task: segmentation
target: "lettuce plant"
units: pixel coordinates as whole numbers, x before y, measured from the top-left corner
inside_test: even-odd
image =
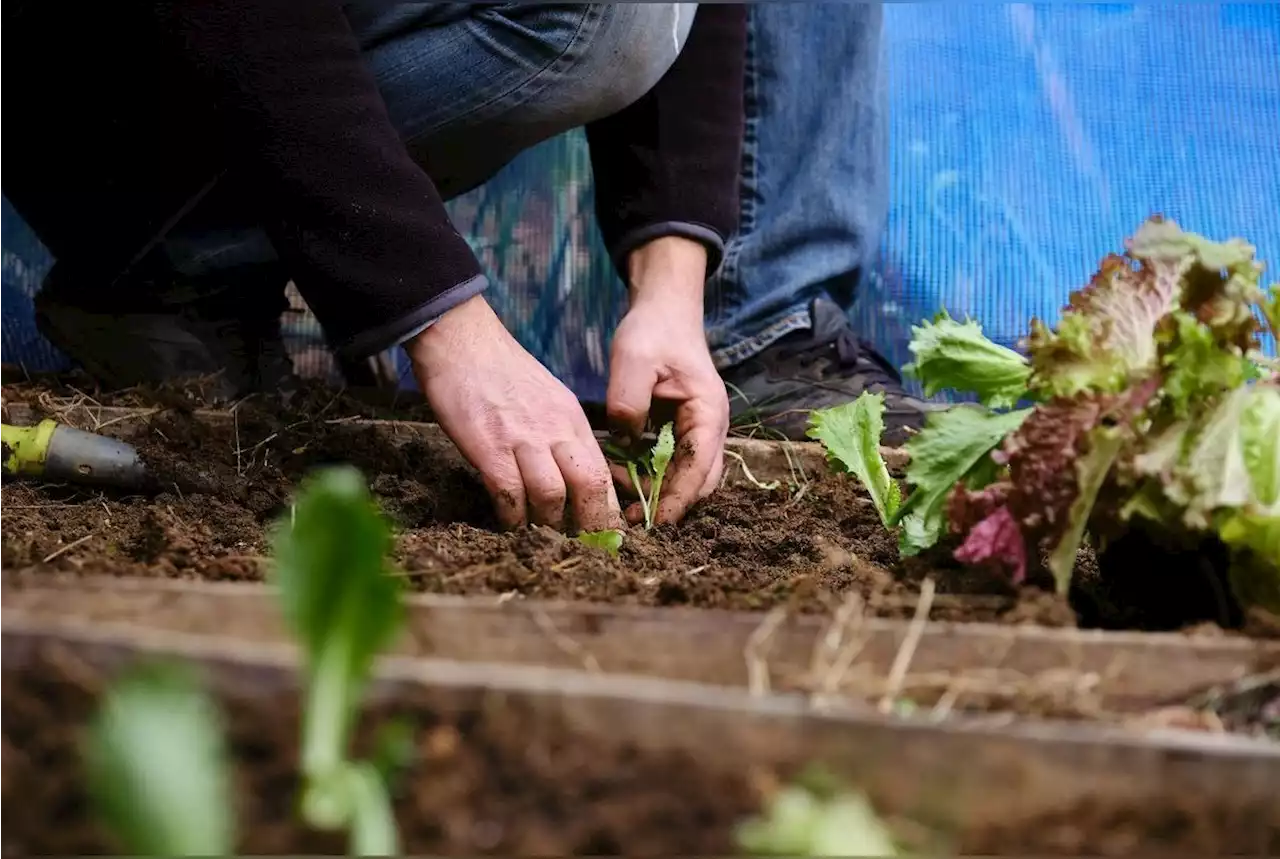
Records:
[[[963,538],[955,557],[964,562],[998,565],[1019,581],[1042,556],[1062,593],[1068,589],[1077,551],[1087,529],[1102,541],[1140,520],[1171,535],[1217,537],[1233,551],[1231,579],[1240,602],[1280,608],[1280,377],[1260,351],[1261,335],[1279,332],[1280,286],[1264,289],[1254,247],[1239,239],[1218,243],[1182,231],[1174,222],[1154,216],[1127,241],[1125,253],[1108,255],[1088,285],[1072,294],[1056,329],[1033,320],[1024,355],[991,343],[974,321],[959,322],[943,314],[913,330],[911,372],[931,394],[947,389],[976,396],[979,402],[931,414],[924,429],[907,442],[909,495],[888,522],[899,527],[901,551],[911,554],[932,546],[947,531]]]

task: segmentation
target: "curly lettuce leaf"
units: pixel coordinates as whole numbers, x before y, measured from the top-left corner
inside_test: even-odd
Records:
[[[1184,232],[1171,220],[1157,217],[1148,220],[1125,244],[1128,256],[1146,265],[1177,268],[1181,283],[1180,306],[1214,331],[1219,342],[1245,351],[1250,347],[1260,327],[1252,307],[1265,299],[1260,283],[1263,266],[1255,259],[1256,247],[1238,238],[1215,242],[1193,233]]]
[[[1163,261],[1146,263],[1135,269],[1132,261],[1115,254],[1108,256],[1087,287],[1072,294],[1055,332],[1036,320],[1033,324],[1028,346],[1032,366],[1031,389],[1044,398],[1072,397],[1082,393],[1115,394],[1127,389],[1135,380],[1147,377],[1158,368],[1157,325],[1175,306],[1179,289],[1180,265]]]
[[[906,443],[909,460],[905,474],[912,490],[891,524],[901,524],[900,552],[905,555],[914,555],[934,545],[945,530],[947,499],[953,488],[963,480],[975,489],[996,479],[996,472],[990,455],[1010,433],[1014,432],[1031,413],[1030,409],[1004,413],[996,413],[970,406],[960,406],[929,415],[925,428]],[[971,479],[979,469],[986,473],[979,480]]]
[[[1011,408],[1026,396],[1030,365],[1025,357],[988,339],[976,321],[956,322],[944,309],[931,320],[913,327],[909,348],[916,360],[903,367],[903,372],[918,379],[922,384],[925,395],[931,397],[946,389],[976,395],[982,404],[992,408]]]
[[[883,433],[884,394],[864,392],[856,399],[838,406],[812,411],[809,418],[810,426],[806,435],[824,444],[831,465],[842,467],[857,478],[870,495],[881,522],[888,526],[897,512],[901,501],[899,485],[891,477],[879,449],[880,439]]]
[[[1180,418],[1188,417],[1196,404],[1208,402],[1261,376],[1260,370],[1246,354],[1238,350],[1222,348],[1215,338],[1213,330],[1189,312],[1179,310],[1172,313],[1166,324],[1168,345],[1163,351],[1162,364],[1166,368],[1162,390],[1175,415]]]

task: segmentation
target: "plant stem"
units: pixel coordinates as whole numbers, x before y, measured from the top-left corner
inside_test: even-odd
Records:
[[[398,834],[390,799],[383,781],[377,769],[370,762],[359,762],[350,766],[346,773],[346,781],[351,807],[350,844],[352,856],[395,856],[399,851]]]
[[[645,495],[636,463],[630,460],[627,464],[628,474],[633,483],[640,498],[642,504],[645,520],[645,526],[646,530],[651,530],[653,521],[653,512],[651,508],[649,499]]]
[[[345,737],[349,720],[349,703],[350,685],[346,676],[348,643],[345,636],[329,636],[312,666],[304,721],[301,765],[306,784],[301,812],[308,823],[322,829],[338,828],[349,818],[348,804],[343,794],[341,773],[345,748]]]

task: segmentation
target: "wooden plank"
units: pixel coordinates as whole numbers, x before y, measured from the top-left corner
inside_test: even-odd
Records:
[[[743,612],[416,595],[408,597],[408,624],[395,652],[408,656],[574,668],[728,686],[779,689],[814,689],[833,674],[813,665],[831,636],[862,643],[854,661],[829,694],[861,700],[878,698],[912,624],[906,621],[862,617],[839,627],[832,617],[767,615]],[[926,700],[963,686],[973,695],[1012,685],[1047,699],[1062,696],[1084,708],[1097,707],[1097,718],[1111,718],[1187,700],[1203,690],[1280,668],[1280,642],[1249,639],[975,624],[928,623],[923,626],[901,695]],[[286,640],[273,594],[265,585],[144,579],[55,577],[45,572],[9,572],[3,580],[3,622],[50,623],[75,620],[107,626],[144,626],[161,631],[224,634],[246,642],[272,643]]]
[[[1210,795],[1229,808],[1248,809],[1240,824],[1258,828],[1256,844],[1280,821],[1274,786],[1280,783],[1280,746],[1233,736],[1176,732],[1136,734],[1088,724],[1040,723],[1010,724],[972,718],[939,724],[920,719],[891,718],[851,705],[816,714],[798,695],[751,695],[745,691],[643,677],[502,664],[391,657],[381,660],[371,692],[373,700],[401,697],[409,690],[429,696],[432,706],[487,708],[519,703],[533,737],[551,726],[594,741],[627,744],[641,751],[681,751],[717,768],[792,766],[815,760],[857,783],[888,813],[917,814],[927,819],[972,822],[985,817],[1007,821],[1060,810],[1078,802],[1136,804],[1149,798],[1169,804],[1188,794]],[[5,618],[1,655],[5,672],[18,672],[52,651],[108,674],[141,658],[176,658],[199,664],[203,676],[224,694],[252,697],[295,688],[299,674],[296,653],[289,645],[248,643],[225,636],[204,636],[149,630],[91,629],[75,622],[38,626]]]
[[[751,477],[760,482],[801,483],[827,468],[824,449],[815,442],[793,442],[731,437],[726,442],[726,483],[733,485],[752,485]],[[103,432],[127,441],[145,431],[147,420],[162,411],[158,409],[101,407],[85,404],[59,418],[80,429],[96,431],[101,427]],[[354,428],[375,428],[395,444],[415,439],[454,447],[437,424],[408,421],[343,418],[330,421]],[[23,425],[34,423],[42,417],[38,410],[27,403],[15,402],[4,404],[5,422]],[[222,422],[232,420],[231,411],[201,409],[193,412],[201,421]],[[885,447],[882,451],[890,467],[896,469],[904,468],[907,460],[905,450]]]

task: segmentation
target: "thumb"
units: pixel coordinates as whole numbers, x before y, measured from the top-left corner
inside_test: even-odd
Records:
[[[611,429],[627,434],[632,442],[639,439],[643,433],[648,419],[653,393],[658,377],[656,369],[645,361],[624,360],[613,361],[606,393],[606,410]]]

